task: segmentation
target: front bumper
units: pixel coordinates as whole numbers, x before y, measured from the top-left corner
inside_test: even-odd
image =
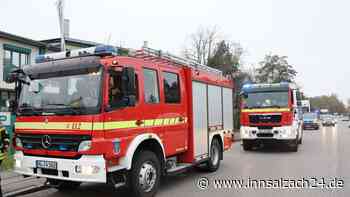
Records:
[[[264,130],[259,130],[259,128],[257,127],[243,126],[241,126],[240,130],[241,138],[242,140],[246,139],[250,140],[259,139],[265,139],[284,140],[291,140],[296,139],[297,133],[297,129],[292,126],[288,126],[274,127],[268,131]]]
[[[294,146],[295,144],[295,139],[264,139],[258,138],[260,139],[245,139],[244,138],[243,143],[248,143],[252,145],[255,145],[262,144],[267,146],[272,145],[270,146],[277,145],[281,145]]]
[[[319,128],[319,124],[317,123],[305,123],[304,121],[303,126],[304,129],[313,128]]]
[[[327,126],[331,126],[335,125],[335,122],[323,122],[322,125]]]
[[[33,156],[28,156],[24,155],[22,151],[17,151],[14,156],[15,160],[15,172],[25,175],[50,178],[70,181],[87,182],[106,183],[107,179],[106,162],[102,155],[84,155],[78,159],[72,159],[52,158]],[[47,170],[36,167],[36,160],[46,161],[50,161],[57,162],[57,170],[50,170],[56,175],[52,175],[52,173],[47,173]],[[97,172],[85,173],[76,173],[76,166],[93,166],[99,169]]]

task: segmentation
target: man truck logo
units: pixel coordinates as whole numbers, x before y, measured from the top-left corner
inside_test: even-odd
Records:
[[[50,136],[46,135],[45,134],[42,138],[42,144],[43,148],[48,149],[49,148],[51,144],[51,140]]]
[[[273,117],[265,115],[264,115],[259,117],[261,118],[259,119],[265,120],[269,120]]]

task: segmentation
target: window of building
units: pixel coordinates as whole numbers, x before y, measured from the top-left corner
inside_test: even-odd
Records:
[[[18,47],[14,45],[5,43],[6,44],[3,44],[3,74],[3,80],[6,80],[9,72],[11,72],[14,68],[23,66],[30,63],[30,59],[31,49],[28,48]],[[15,100],[15,94],[13,91],[5,90],[1,90],[0,93],[0,111],[6,111],[8,110],[5,105],[6,101],[9,100]]]
[[[144,79],[144,90],[145,102],[148,103],[159,103],[159,91],[157,75],[157,71],[150,69],[143,69]]]
[[[20,66],[25,65],[29,63],[29,54],[21,53],[14,51],[9,50],[5,50],[4,61],[4,65],[8,65],[10,64],[17,67],[22,67]]]
[[[9,100],[15,100],[15,92],[6,90],[0,90],[0,112],[8,112],[9,110],[6,106],[6,101]]]
[[[164,88],[165,102],[168,103],[180,103],[180,86],[178,74],[166,72],[164,72],[162,73],[164,80]]]
[[[4,51],[3,60],[3,79],[6,79],[8,74],[12,70],[16,67],[20,67],[22,66],[30,63],[30,57],[31,49],[29,49],[23,48],[8,44],[4,44],[3,47]]]

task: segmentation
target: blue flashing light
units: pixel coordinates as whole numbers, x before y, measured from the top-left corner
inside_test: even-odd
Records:
[[[58,147],[60,151],[67,151],[68,149],[69,148],[65,145],[59,145],[59,147]]]
[[[242,87],[242,89],[248,89],[252,87],[253,85],[249,83],[248,84],[244,84]]]
[[[289,85],[289,82],[285,81],[280,82],[281,85]]]
[[[29,149],[33,148],[32,144],[29,144],[25,145],[25,148]]]
[[[103,54],[110,55],[117,55],[118,53],[118,51],[116,47],[109,45],[98,45],[100,46],[96,46],[94,53],[98,55],[105,55]]]
[[[37,57],[36,55],[35,62],[36,63],[41,63],[46,62],[51,60],[53,59],[46,55],[38,55]]]
[[[116,47],[109,45],[100,45],[93,47],[85,48],[69,51],[54,53],[40,55],[36,56],[35,61],[35,63],[41,63],[60,59],[76,57],[87,56],[91,55],[104,56],[109,56],[118,55],[118,50]]]

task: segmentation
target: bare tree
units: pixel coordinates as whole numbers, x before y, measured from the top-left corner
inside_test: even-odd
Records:
[[[209,58],[211,57],[214,50],[218,42],[220,35],[219,35],[217,26],[209,27],[204,27],[200,26],[196,32],[192,34],[188,37],[189,41],[183,52],[183,54],[185,57],[197,60],[199,63],[203,64],[207,64]]]

